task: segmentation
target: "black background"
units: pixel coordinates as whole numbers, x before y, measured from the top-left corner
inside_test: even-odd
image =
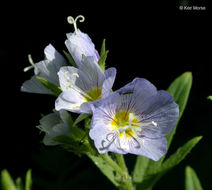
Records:
[[[188,104],[180,123],[169,154],[173,153],[176,149],[194,136],[203,135],[203,139],[179,166],[163,177],[154,189],[158,189],[184,189],[184,169],[186,165],[191,165],[196,171],[205,189],[212,189],[211,175],[212,171],[211,161],[212,157],[211,147],[212,143],[211,137],[212,133],[212,103],[205,98],[212,93],[211,58],[210,50],[211,46],[211,33],[209,25],[209,17],[210,8],[206,1],[192,1],[190,5],[199,5],[206,6],[206,11],[180,11],[178,2],[171,3],[167,2],[144,2],[140,3],[128,2],[124,3],[94,2],[90,3],[69,1],[70,2],[51,2],[46,6],[37,3],[23,4],[2,6],[1,17],[0,53],[1,75],[1,135],[0,154],[1,158],[0,169],[7,168],[14,177],[23,176],[28,168],[33,168],[34,189],[42,190],[41,185],[45,185],[41,178],[47,183],[48,189],[64,189],[70,186],[74,189],[110,189],[114,188],[86,157],[79,158],[71,153],[67,153],[57,148],[45,147],[41,144],[42,136],[35,126],[39,124],[40,114],[48,114],[54,107],[55,97],[24,93],[20,92],[20,86],[25,80],[29,79],[33,72],[24,73],[23,68],[29,65],[26,55],[31,54],[36,63],[44,58],[43,49],[50,43],[59,51],[66,50],[64,43],[66,38],[65,34],[73,31],[73,26],[69,25],[66,20],[69,15],[76,17],[79,13],[85,16],[85,22],[77,24],[80,30],[89,34],[96,46],[96,50],[100,50],[102,40],[106,37],[106,45],[109,52],[107,63],[107,67],[116,67],[118,71],[116,81],[113,89],[118,89],[136,77],[146,78],[150,81],[159,89],[167,89],[170,83],[178,76],[186,71],[191,71],[193,75],[193,84]],[[127,160],[131,168],[133,164],[134,156],[128,155]],[[62,179],[64,174],[66,176],[65,180],[71,182],[66,184]]]

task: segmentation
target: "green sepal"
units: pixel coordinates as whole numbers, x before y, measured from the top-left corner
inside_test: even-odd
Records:
[[[62,91],[59,87],[43,78],[38,76],[36,76],[36,79],[43,85],[52,92],[55,96],[59,96]]]
[[[59,142],[63,148],[67,150],[68,151],[73,152],[78,155],[85,154],[97,155],[97,151],[91,146],[88,138],[88,134],[86,132],[79,128],[78,127],[70,126],[71,132],[70,134],[66,135],[58,136],[53,138],[53,140]]]
[[[63,51],[63,52],[66,57],[68,61],[72,66],[77,67],[77,66],[72,56],[70,55],[72,54],[70,54],[64,50]]]
[[[105,38],[102,43],[100,54],[100,58],[98,62],[99,65],[103,72],[105,71],[105,64],[107,63],[105,63],[107,56],[107,55],[109,51],[107,50],[106,49],[105,40],[106,42]]]
[[[105,62],[109,51],[107,50],[100,58],[98,62],[99,65],[103,72],[105,71]]]
[[[13,180],[9,173],[6,169],[5,169],[1,171],[1,181],[2,189],[5,190],[17,190]]]
[[[86,118],[84,121],[84,123],[85,129],[89,130],[91,127],[91,119],[90,118]]]
[[[103,56],[101,55],[105,54],[106,50],[106,42],[105,44],[106,40],[107,39],[103,39],[103,40],[100,52],[100,56]]]
[[[75,126],[82,121],[89,117],[91,114],[80,114],[75,121],[74,120],[73,126]]]
[[[187,166],[185,170],[185,190],[203,190],[203,189],[197,175],[193,169],[191,167]]]

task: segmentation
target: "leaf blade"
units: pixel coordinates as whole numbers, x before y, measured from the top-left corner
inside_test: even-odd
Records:
[[[16,187],[12,178],[7,170],[5,169],[6,170],[2,170],[1,175],[1,182],[3,190],[16,190]]]
[[[178,121],[174,129],[171,134],[167,136],[168,146],[169,147],[171,143],[177,128],[180,118],[181,118],[186,106],[190,92],[192,84],[192,73],[190,72],[186,72],[184,73],[172,82],[168,89],[168,91],[173,97],[175,101],[179,106],[179,112],[180,110],[179,117]]]
[[[95,156],[88,154],[87,155],[100,170],[116,187],[120,185],[119,184],[116,179],[117,178],[119,177],[115,176],[115,170],[104,161],[104,159],[99,156]]]
[[[187,166],[185,170],[185,190],[203,190],[202,186],[201,185],[197,175],[193,169],[191,167]]]
[[[177,123],[174,130],[172,132],[167,138],[168,143],[168,147],[170,146],[171,142],[176,131],[177,126],[185,108],[189,95],[192,83],[192,73],[190,72],[185,72],[174,80],[171,84],[168,89],[168,91],[173,97],[176,103],[179,105],[180,109],[180,115]],[[147,158],[142,157],[138,155],[136,162],[133,173],[133,178],[134,182],[138,183],[142,181],[146,174],[151,173],[159,168],[163,161],[165,157],[164,155],[158,162],[155,162]],[[152,176],[152,180],[154,179]]]
[[[26,174],[25,185],[25,190],[31,190],[32,182],[31,169],[29,169]]]
[[[132,178],[134,183],[138,183],[142,181],[144,176],[145,176],[145,171],[147,170],[150,159],[147,158],[142,156],[138,156],[136,161],[135,168],[134,167]]]
[[[160,173],[160,170],[163,171],[168,170],[179,164],[188,154],[196,145],[202,138],[202,136],[197,136],[199,137],[195,137],[190,140],[181,147],[173,154],[163,163],[159,171]]]
[[[195,146],[201,139],[202,137],[201,136],[193,138],[186,143],[181,147],[162,164],[161,166],[154,170],[151,170],[151,173],[149,172],[145,175],[141,183],[137,184],[137,189],[151,189],[162,176],[168,171],[180,163],[186,156]],[[146,171],[148,171],[147,169]]]

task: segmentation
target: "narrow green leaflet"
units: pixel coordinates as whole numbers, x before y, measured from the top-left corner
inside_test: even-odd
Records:
[[[212,96],[208,96],[207,99],[212,101]]]
[[[104,73],[105,69],[105,63],[107,56],[109,52],[108,49],[100,58],[98,62],[99,65],[103,71]]]
[[[88,154],[87,155],[100,170],[115,186],[119,186],[119,183],[116,181],[120,180],[120,177],[111,166],[106,163],[103,158],[99,156],[95,156]]]
[[[2,189],[5,190],[17,190],[12,178],[7,170],[3,170],[1,173],[1,179]]]
[[[75,153],[75,154],[80,156],[81,154],[85,154],[89,152],[90,152],[90,150],[88,146],[87,147],[87,143],[83,143],[79,141],[75,141],[71,136],[57,136],[53,138],[53,140],[60,143],[61,147],[65,149],[67,151]],[[83,137],[82,138],[83,140]]]
[[[59,87],[52,83],[48,81],[41,77],[36,76],[36,79],[48,89],[53,92],[55,96],[59,96],[59,95],[62,91]]]
[[[24,187],[22,181],[20,177],[19,176],[16,180],[16,186],[17,190],[24,190]]]
[[[109,51],[107,50],[106,49],[105,40],[106,42],[105,38],[102,43],[100,54],[100,58],[98,62],[99,65],[103,71],[104,73],[105,69],[105,63],[107,56],[107,55]]]
[[[203,137],[199,136],[201,137],[196,137],[190,140],[185,144],[181,147],[172,155],[159,167],[154,170],[144,170],[147,172],[145,176],[145,177],[142,178],[142,182],[136,186],[138,190],[147,189],[151,189],[154,185],[167,171],[171,169],[177,165],[182,161],[201,139]],[[133,178],[138,180],[134,182],[136,182],[140,180],[136,178],[135,178]]]
[[[186,72],[180,76],[172,82],[168,89],[169,92],[173,97],[175,101],[179,106],[180,112],[180,116],[178,120],[178,124],[181,117],[185,108],[187,102],[191,87],[192,83],[192,75],[190,72]],[[149,175],[158,169],[162,163],[165,157],[165,155],[160,161],[156,162],[155,162],[145,157],[139,156],[138,155],[133,173],[133,180],[135,183],[139,183],[143,181],[144,176]],[[169,146],[171,142],[175,133],[177,126],[176,124],[176,126],[172,133],[167,137],[168,142]],[[152,181],[158,181],[153,177],[155,176],[151,176]]]
[[[191,167],[187,166],[185,170],[185,190],[203,190],[203,189],[198,178],[198,177],[195,172]]]
[[[179,164],[186,156],[195,146],[202,138],[202,136],[198,136],[200,137],[195,137],[190,140],[185,144],[182,147],[178,148],[179,149],[166,160],[164,162],[161,166],[159,170],[159,172],[161,171],[165,171],[170,169]]]
[[[77,67],[77,66],[74,60],[71,55],[72,54],[70,54],[64,50],[63,51],[63,52],[65,55],[68,61],[72,66]]]
[[[192,73],[190,72],[185,72],[185,73],[181,75],[181,76],[174,80],[174,81],[170,86],[168,89],[168,91],[173,97],[175,101],[179,106],[180,113],[179,115],[178,124],[181,117],[183,113],[187,103],[190,92],[190,91],[192,84]],[[171,143],[173,138],[176,131],[177,126],[177,124],[174,130],[173,130],[171,134],[167,136],[168,146],[169,147]]]
[[[75,126],[79,123],[84,120],[91,115],[89,114],[80,114],[75,121],[74,120],[73,126]]]
[[[31,170],[32,169],[29,169],[26,174],[25,185],[25,190],[31,190],[32,183]]]
[[[71,126],[71,132],[69,135],[63,136],[58,136],[53,138],[53,140],[58,142],[61,143],[61,146],[68,151],[73,152],[78,155],[85,154],[89,153],[93,155],[96,155],[96,150],[92,148],[92,147],[89,142],[87,133],[82,130],[79,128]]]
[[[103,54],[105,54],[106,50],[106,44],[105,46],[106,39],[104,39],[102,43],[100,54],[101,57]]]

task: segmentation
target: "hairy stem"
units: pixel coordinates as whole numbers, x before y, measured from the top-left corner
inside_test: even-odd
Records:
[[[123,155],[115,154],[118,165],[121,167],[122,171],[124,171],[123,180],[124,186],[125,184],[124,189],[127,190],[134,190],[134,188],[132,184],[132,180],[130,175],[129,175],[127,167],[125,163],[125,161]]]
[[[124,175],[124,172],[120,166],[106,153],[107,154],[102,154],[101,156],[114,170],[122,176]]]

